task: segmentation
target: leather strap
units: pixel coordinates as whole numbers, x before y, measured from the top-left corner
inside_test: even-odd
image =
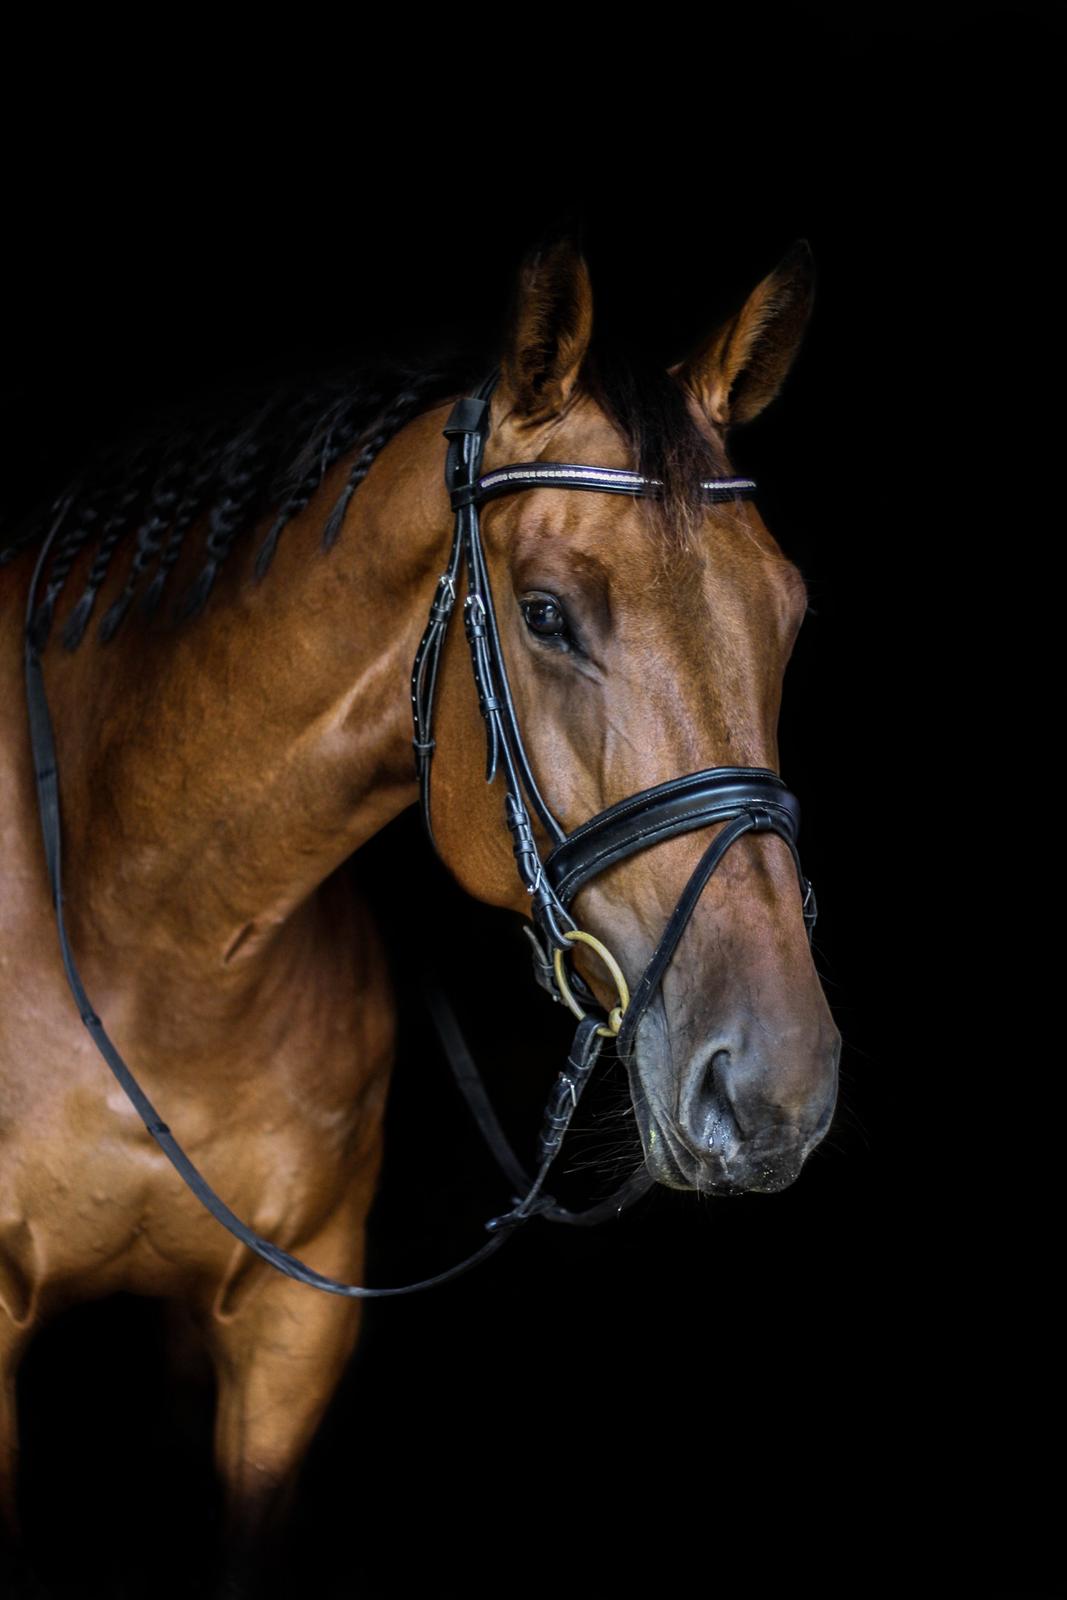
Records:
[[[433,736],[433,710],[440,656],[455,603],[464,548],[464,528],[462,518],[457,515],[447,566],[439,578],[426,627],[415,656],[411,684],[414,731],[413,743],[423,822],[430,841],[434,843],[430,802],[430,772],[435,743]],[[480,385],[474,396],[464,397],[455,403],[443,433],[449,440],[445,472],[446,488],[469,481],[480,465],[488,423],[488,396],[495,380],[492,375]]]
[[[428,973],[423,979],[423,993],[456,1081],[488,1147],[516,1192],[532,1190],[532,1182],[515,1153],[498,1120],[454,1013],[439,985]],[[564,1207],[551,1196],[544,1196],[545,1205],[540,1214],[548,1221],[588,1227],[615,1216],[652,1187],[654,1181],[643,1166],[611,1195],[591,1206],[577,1212]],[[561,1073],[546,1112],[546,1128],[550,1116],[555,1131],[561,1088],[565,1100],[570,1092]],[[542,1134],[542,1157],[544,1153],[544,1128]]]
[[[768,769],[728,768],[706,769],[650,788],[610,807],[573,831],[545,858],[545,872],[564,905],[568,905],[580,888],[595,874],[646,847],[689,830],[736,816],[746,807],[757,806],[776,816],[792,840],[799,830],[799,803],[780,777]]]
[[[662,488],[662,481],[625,469],[546,461],[535,463],[515,463],[497,468],[468,485],[455,488],[450,492],[453,509],[473,503],[480,503],[517,489],[547,487],[580,489],[654,498]],[[701,481],[704,497],[713,504],[749,497],[756,489],[755,481],[747,478],[736,477]]]

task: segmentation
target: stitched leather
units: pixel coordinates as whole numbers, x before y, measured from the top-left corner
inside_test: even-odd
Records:
[[[694,828],[736,816],[745,807],[757,804],[775,813],[794,839],[799,829],[799,803],[779,776],[768,769],[714,768],[694,773],[645,790],[603,811],[571,832],[546,858],[543,869],[565,906],[591,876],[645,847]]]

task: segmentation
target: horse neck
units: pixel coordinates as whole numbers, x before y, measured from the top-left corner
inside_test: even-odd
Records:
[[[341,862],[417,798],[411,745],[410,666],[452,530],[444,489],[442,428],[447,406],[411,421],[381,452],[349,506],[339,540],[327,554],[321,550],[322,527],[347,478],[352,456],[337,461],[307,510],[287,528],[265,581],[251,581],[256,539],[223,570],[204,615],[152,643],[131,630],[106,647],[88,645],[53,670],[71,678],[57,725],[62,770],[64,744],[82,749],[73,783],[64,793],[68,898],[100,951],[135,950],[141,963],[178,961],[191,976],[250,970]],[[76,712],[92,704],[90,722]]]

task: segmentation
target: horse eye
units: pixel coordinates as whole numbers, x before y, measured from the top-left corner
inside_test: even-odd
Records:
[[[560,637],[565,635],[567,631],[566,618],[558,602],[551,597],[542,595],[524,599],[520,603],[526,623],[532,632],[543,637]]]

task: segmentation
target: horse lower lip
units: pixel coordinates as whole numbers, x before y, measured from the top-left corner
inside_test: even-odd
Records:
[[[791,1169],[780,1173],[760,1172],[739,1173],[735,1176],[719,1173],[712,1175],[698,1174],[692,1186],[698,1193],[719,1197],[732,1196],[747,1193],[775,1193],[790,1186],[798,1174],[796,1170]]]
[[[776,1193],[790,1186],[798,1177],[803,1164],[795,1148],[780,1152],[746,1152],[743,1146],[728,1159],[715,1153],[695,1155],[668,1136],[643,1106],[638,1117],[646,1152],[646,1162],[657,1181],[667,1186],[719,1197],[744,1193]]]
[[[795,1147],[776,1157],[768,1154],[759,1156],[748,1155],[742,1150],[726,1175],[726,1181],[731,1190],[761,1193],[776,1193],[790,1186],[799,1175],[803,1162]]]

